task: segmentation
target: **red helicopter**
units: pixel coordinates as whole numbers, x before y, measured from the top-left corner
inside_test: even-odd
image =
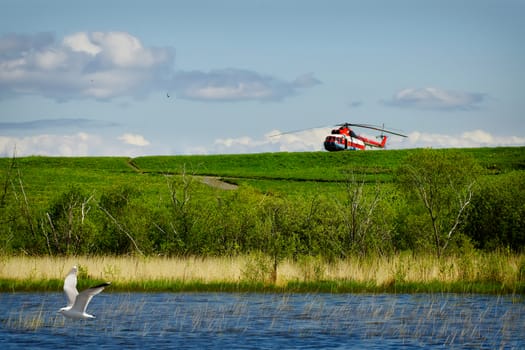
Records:
[[[326,136],[324,143],[324,148],[328,151],[357,150],[364,150],[368,147],[381,148],[385,148],[386,143],[388,136],[382,133],[387,133],[403,137],[407,137],[407,136],[399,133],[387,130],[377,126],[365,124],[344,123],[342,124],[337,124],[338,128],[332,130],[330,135]],[[351,127],[367,128],[374,130],[381,131],[381,134],[377,137],[380,141],[373,140],[357,134],[353,131]]]

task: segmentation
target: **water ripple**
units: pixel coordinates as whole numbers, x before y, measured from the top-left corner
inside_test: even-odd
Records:
[[[0,294],[0,312],[2,316],[0,334],[2,349],[19,348],[57,349],[98,347],[104,349],[137,348],[169,348],[192,349],[208,348],[227,349],[316,349],[365,348],[369,349],[426,348],[525,348],[525,342],[522,333],[525,328],[525,302],[508,297],[446,294],[442,295],[420,294],[415,295],[311,294],[159,293],[103,293],[92,301],[89,309],[98,319],[76,321],[65,319],[57,311],[65,301],[61,293]]]

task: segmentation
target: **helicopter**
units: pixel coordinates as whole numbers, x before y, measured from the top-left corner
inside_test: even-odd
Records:
[[[377,148],[385,148],[388,136],[383,134],[386,133],[403,137],[407,137],[407,136],[396,132],[387,130],[382,127],[366,124],[359,124],[346,122],[341,124],[337,124],[338,128],[332,129],[331,134],[326,136],[324,142],[324,148],[328,151],[357,150],[364,150],[368,147]],[[379,141],[374,140],[355,133],[351,127],[365,128],[379,131],[382,133],[377,137]]]

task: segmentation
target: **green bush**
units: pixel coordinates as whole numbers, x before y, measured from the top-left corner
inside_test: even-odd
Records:
[[[422,231],[415,235],[431,242],[437,257],[441,257],[450,243],[458,238],[459,229],[473,196],[476,181],[481,169],[473,158],[464,153],[453,150],[440,150],[424,149],[414,151],[403,161],[397,171],[397,184],[400,191],[405,197],[409,214],[405,217],[412,218],[412,222],[418,222]],[[411,230],[410,226],[405,229]]]
[[[514,251],[522,251],[525,247],[525,173],[520,171],[484,178],[479,190],[473,197],[468,213],[468,219],[463,230],[473,241],[477,248],[492,250],[502,247],[510,248]]]

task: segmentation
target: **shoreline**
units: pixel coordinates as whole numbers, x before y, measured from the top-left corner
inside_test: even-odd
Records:
[[[113,283],[105,291],[105,293],[247,293],[306,294],[417,294],[479,294],[518,297],[520,301],[525,301],[525,283],[520,283],[516,285],[506,285],[501,283],[479,282],[460,282],[448,283],[436,281],[427,283],[405,282],[399,282],[388,285],[376,285],[372,283],[349,281],[290,282],[285,285],[280,285],[255,282],[206,282],[194,281],[144,280],[146,281],[120,282]],[[62,293],[63,280],[22,280],[0,279],[0,293],[16,293],[51,292]],[[95,280],[86,280],[84,284],[78,286],[82,289],[100,282]]]

